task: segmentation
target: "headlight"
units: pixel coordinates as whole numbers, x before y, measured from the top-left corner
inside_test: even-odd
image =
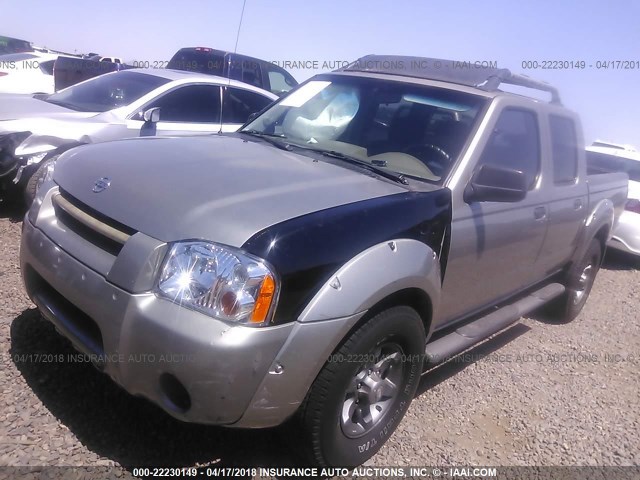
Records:
[[[0,133],[0,177],[11,174],[19,164],[19,155],[14,154],[16,149],[31,133],[29,132],[20,132],[16,133],[12,133],[4,134]]]
[[[53,175],[57,159],[58,159],[59,155],[57,155],[45,161],[35,173],[41,172],[37,182],[35,197],[31,205],[28,213],[28,217],[32,224],[35,224],[37,217],[47,190],[42,188],[43,185],[52,183],[53,179]]]
[[[44,171],[40,178],[38,180],[38,188],[43,184],[53,181],[53,175],[57,159],[58,159],[59,155],[56,155],[45,161],[39,168],[43,169]]]
[[[198,242],[181,242],[172,246],[164,262],[158,284],[158,290],[160,295],[176,303],[202,312],[218,319],[254,326],[263,326],[268,324],[275,308],[279,287],[275,273],[264,261],[232,248],[212,243]]]
[[[50,150],[42,152],[24,157],[26,161],[27,166],[35,164],[41,162],[41,161],[46,155],[50,153]]]

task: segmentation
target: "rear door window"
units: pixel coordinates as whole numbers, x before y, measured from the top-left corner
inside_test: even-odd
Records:
[[[260,111],[272,102],[272,100],[260,94],[243,89],[234,87],[225,88],[223,115],[223,123],[228,124],[242,124],[246,122],[250,114]]]
[[[549,121],[551,137],[553,172],[554,184],[563,184],[575,182],[578,172],[578,148],[575,128],[573,120],[569,118],[556,115],[549,115]]]

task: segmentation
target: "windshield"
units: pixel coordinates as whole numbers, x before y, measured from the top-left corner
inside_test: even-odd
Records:
[[[376,167],[434,183],[440,183],[450,170],[463,148],[485,101],[482,97],[454,91],[399,82],[359,77],[322,75],[308,82],[272,107],[242,130],[286,138],[286,143],[327,152],[336,152],[367,162]]]
[[[630,180],[640,182],[640,160],[635,160],[627,159],[613,155],[596,152],[587,151],[587,162],[588,174],[612,173],[616,172],[621,173],[627,173]]]
[[[72,86],[47,97],[45,101],[67,107],[74,110],[86,112],[103,112],[128,105],[160,86],[167,83],[168,79],[152,75],[138,73],[130,71],[122,71],[99,76],[77,85]]]

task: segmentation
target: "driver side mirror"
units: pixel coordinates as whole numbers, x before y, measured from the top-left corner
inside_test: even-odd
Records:
[[[474,174],[471,180],[465,189],[464,194],[464,200],[467,203],[478,202],[515,202],[525,199],[528,189],[527,182],[525,174],[521,171],[489,164],[484,164]]]
[[[143,112],[143,120],[147,123],[156,123],[160,121],[160,107],[155,107],[147,110]]]
[[[160,107],[155,107],[147,110],[143,112],[143,117],[144,123],[140,130],[140,137],[151,136],[156,136],[156,124],[160,119]]]

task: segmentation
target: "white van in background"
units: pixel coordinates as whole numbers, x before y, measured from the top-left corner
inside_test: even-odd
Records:
[[[640,153],[633,146],[615,144],[607,142],[597,141],[587,148],[587,165],[589,174],[617,172],[626,172],[629,176],[628,198],[624,211],[621,215],[618,224],[608,245],[609,247],[629,253],[640,256]]]

